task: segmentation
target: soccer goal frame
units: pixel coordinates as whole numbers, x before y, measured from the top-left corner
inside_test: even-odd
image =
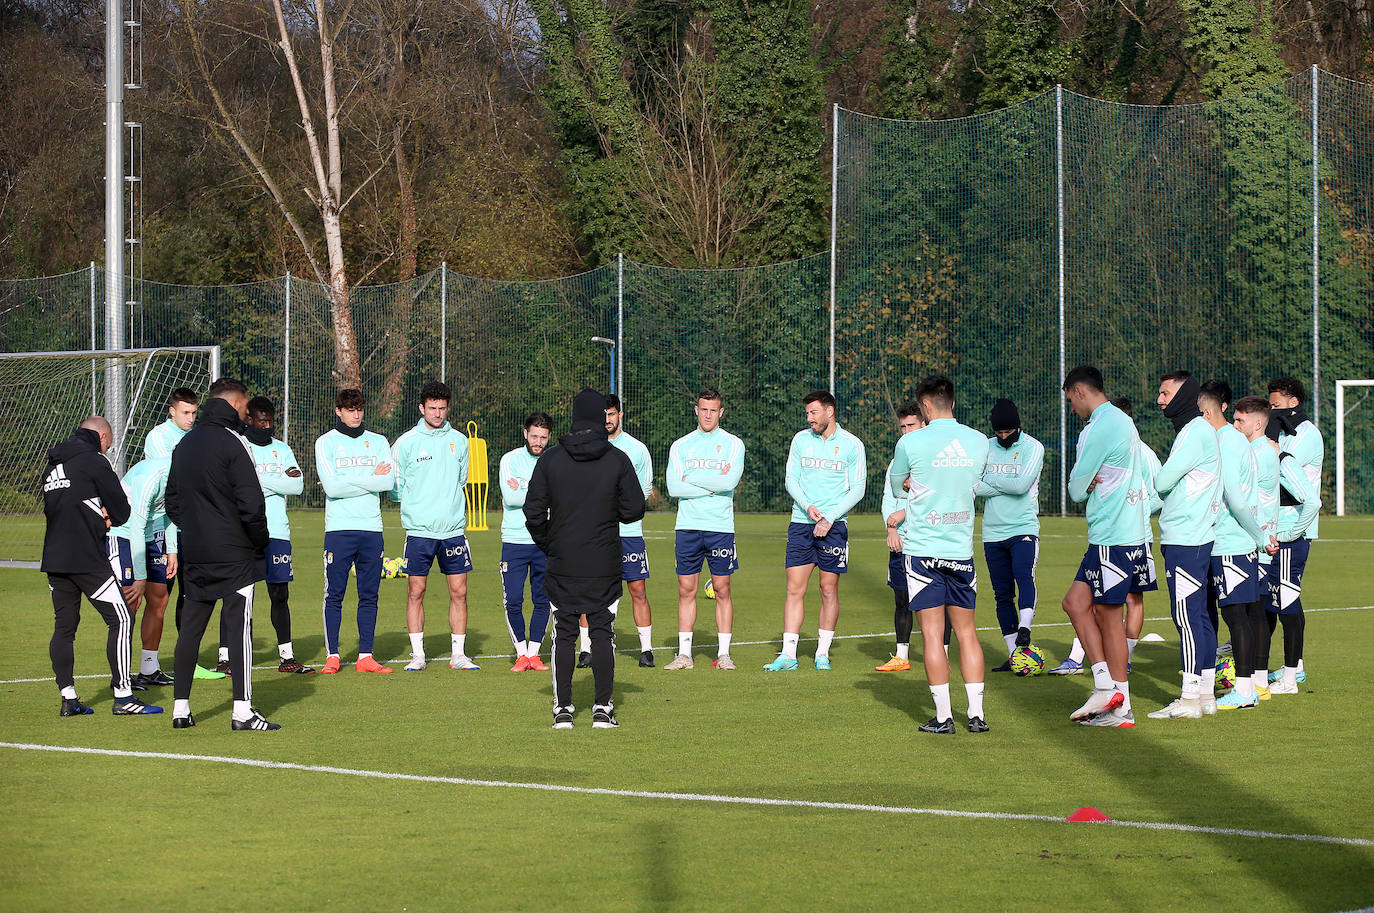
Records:
[[[1346,389],[1362,387],[1374,388],[1374,379],[1349,379],[1336,381],[1335,403],[1336,421],[1336,481],[1337,517],[1346,515],[1345,498],[1345,421],[1348,411],[1353,411],[1371,395],[1374,391],[1367,392],[1347,410],[1345,406]]]

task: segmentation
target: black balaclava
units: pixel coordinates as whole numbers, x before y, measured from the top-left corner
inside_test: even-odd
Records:
[[[1282,423],[1279,418],[1275,413],[1278,410],[1271,410],[1265,431],[1266,437],[1276,443],[1279,441],[1279,437],[1283,430]]]
[[[272,440],[272,429],[261,429],[246,423],[243,434],[252,444],[260,446],[266,446],[270,444]]]
[[[1295,434],[1299,425],[1309,420],[1301,404],[1291,408],[1271,408],[1271,422],[1276,422],[1283,433],[1291,435]]]
[[[348,437],[356,439],[362,436],[366,429],[365,425],[365,421],[356,428],[348,427],[340,418],[336,423],[335,430]]]
[[[1164,407],[1163,414],[1173,422],[1176,431],[1181,431],[1185,425],[1193,419],[1201,415],[1201,411],[1198,405],[1198,397],[1200,389],[1200,383],[1194,375],[1183,380],[1168,405]]]
[[[605,415],[606,408],[604,395],[590,388],[585,388],[574,397],[572,412],[572,424],[571,428],[574,433],[599,429],[603,437],[608,437],[605,427],[606,420]]]
[[[1015,432],[1004,439],[998,436],[998,441],[1001,446],[1008,449],[1018,441],[1020,436],[1020,425],[1019,412],[1015,404],[1011,399],[999,398],[994,402],[990,416],[991,426],[994,432],[1007,431]]]

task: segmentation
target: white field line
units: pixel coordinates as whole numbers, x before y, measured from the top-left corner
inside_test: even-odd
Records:
[[[194,761],[250,767],[340,775],[361,778],[501,789],[515,789],[637,799],[679,801],[751,806],[777,807],[976,819],[1068,823],[1061,817],[1021,813],[974,811],[744,796],[583,787],[559,784],[504,781],[398,773],[223,756],[122,750],[71,746],[57,746],[27,743],[0,742],[0,748],[19,750],[157,760]],[[1099,823],[1119,827],[1272,840],[1283,840],[1353,846],[1374,846],[1374,840],[1326,835],[1277,832],[1162,822],[1114,820]]]
[[[1367,610],[1374,609],[1374,605],[1304,609],[1305,614]],[[895,632],[879,632],[866,634],[848,635],[836,635],[833,640],[885,638],[895,636]],[[0,685],[28,683],[53,683],[53,677],[49,675],[44,677],[0,680]],[[732,647],[781,644],[781,639],[753,641],[732,641]],[[509,660],[513,654],[508,652],[470,657],[476,660]],[[1072,626],[1068,621],[1060,622],[1035,622],[1035,628],[1062,627]],[[73,675],[75,680],[109,678],[108,673]],[[411,660],[407,655],[383,662],[387,665],[403,665]],[[271,671],[278,667],[274,664],[261,664],[252,667],[254,671]],[[652,652],[675,652],[677,647],[669,645],[654,647]],[[1172,622],[1170,615],[1143,619],[1147,622]],[[615,652],[628,655],[638,655],[641,651],[635,647],[621,649]],[[993,626],[976,628],[981,632],[1000,632],[1000,628]],[[426,658],[433,663],[448,662],[449,656]],[[816,642],[816,638],[803,637],[799,643]],[[918,626],[913,631],[913,637],[922,636]]]

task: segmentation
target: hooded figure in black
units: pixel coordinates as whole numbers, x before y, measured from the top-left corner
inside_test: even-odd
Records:
[[[238,381],[223,378],[210,387],[210,396],[193,428],[174,449],[165,496],[167,515],[181,530],[181,574],[185,600],[175,653],[173,726],[181,730],[195,725],[188,703],[203,634],[216,602],[223,600],[222,611],[227,628],[234,701],[231,726],[234,730],[278,729],[251,707],[251,630],[254,584],[265,577],[264,550],[269,540],[264,498],[254,463],[241,432],[248,399],[246,388]]]
[[[133,618],[111,569],[107,548],[107,529],[127,522],[131,508],[122,484],[104,453],[112,444],[113,436],[109,423],[101,416],[91,416],[66,440],[51,448],[41,482],[46,523],[41,569],[47,573],[54,611],[54,631],[50,644],[50,659],[62,698],[61,717],[85,715],[94,712],[79,700],[74,687],[74,644],[83,593],[92,602],[108,626],[107,653],[117,716],[161,712],[161,708],[144,704],[132,696],[130,659]]]
[[[643,518],[645,499],[629,457],[609,443],[605,426],[605,396],[586,388],[573,399],[572,431],[542,455],[533,469],[523,510],[532,539],[548,559],[545,587],[556,625],[552,669],[555,691],[554,728],[572,728],[571,684],[580,616],[586,614],[592,645],[592,666],[595,683],[593,725],[600,729],[616,725],[612,703],[614,672],[613,624],[621,593],[621,551],[618,525]]]

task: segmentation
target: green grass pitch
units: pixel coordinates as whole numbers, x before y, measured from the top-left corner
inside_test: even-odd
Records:
[[[286,728],[275,733],[230,733],[228,683],[196,682],[197,729],[173,732],[169,717],[113,718],[99,615],[85,605],[76,659],[79,691],[97,715],[61,720],[46,651],[52,616],[43,577],[33,571],[0,571],[1,739],[0,910],[846,910],[921,909],[987,911],[1029,906],[1082,910],[1234,909],[1332,912],[1374,905],[1374,719],[1365,703],[1374,610],[1370,568],[1374,520],[1325,518],[1306,578],[1308,680],[1300,694],[1199,721],[1150,721],[1143,715],[1177,694],[1177,641],[1162,592],[1146,597],[1146,627],[1167,641],[1138,647],[1131,687],[1139,724],[1126,731],[1079,728],[1066,718],[1090,690],[1089,678],[990,676],[986,699],[990,734],[932,737],[914,731],[933,711],[920,666],[905,675],[873,672],[893,648],[886,557],[877,517],[855,517],[832,673],[812,671],[805,640],[799,672],[763,674],[780,638],[785,516],[740,516],[733,674],[716,671],[713,603],[699,603],[697,669],[679,673],[637,668],[628,599],[619,619],[618,732],[590,729],[590,674],[576,677],[577,729],[552,732],[548,675],[512,674],[497,571],[499,532],[474,532],[468,653],[483,657],[481,673],[452,673],[442,661],[415,675],[280,676],[261,590],[256,640],[255,704]],[[1036,641],[1056,664],[1073,637],[1058,604],[1085,545],[1082,519],[1044,521]],[[292,589],[298,657],[323,661],[320,614],[322,514],[295,514],[297,580]],[[649,584],[660,667],[677,643],[670,514],[652,514],[646,524],[653,577]],[[377,656],[405,658],[404,581],[383,581]],[[1206,830],[1163,830],[1016,817],[948,817],[916,809],[1060,818],[1092,805],[1118,821],[1198,826]],[[848,803],[865,809],[757,804],[644,795],[649,792]],[[446,613],[436,585],[429,605],[430,655],[448,655]],[[983,576],[978,622],[988,658],[1001,659],[989,588]],[[18,743],[192,756],[202,759],[66,753],[11,747]],[[404,775],[409,779],[229,763],[216,757]],[[639,795],[519,789],[525,783],[625,790]],[[395,513],[387,513],[389,554],[401,550]],[[803,637],[814,638],[817,598],[813,585]],[[357,643],[346,602],[344,658]],[[174,637],[169,622],[161,657],[169,668]],[[953,706],[962,725],[964,698],[956,675]],[[148,695],[170,707],[170,689]]]

